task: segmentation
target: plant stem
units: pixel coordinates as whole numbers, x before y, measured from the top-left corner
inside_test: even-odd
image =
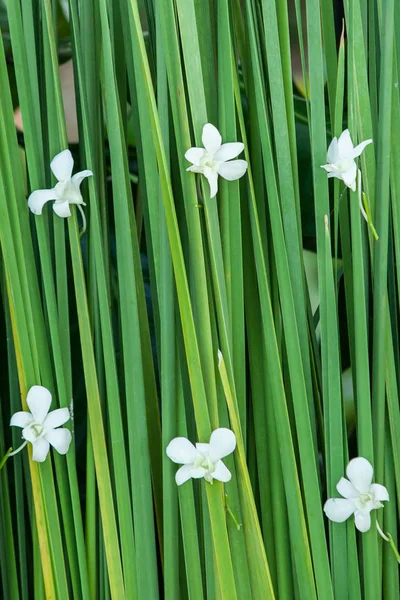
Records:
[[[233,521],[238,531],[241,529],[242,525],[242,524],[238,522],[232,511],[229,506],[228,500],[228,496],[229,495],[225,494],[225,503],[224,507],[226,512],[229,514]]]
[[[26,439],[14,452],[12,448],[13,447],[10,447],[3,458],[0,463],[0,472],[8,459],[8,458],[18,453],[27,445],[28,441]]]
[[[387,542],[388,542],[395,556],[398,563],[400,564],[400,554],[394,543],[392,536],[388,533],[385,534],[382,530],[377,520],[376,521],[376,527],[381,537]]]

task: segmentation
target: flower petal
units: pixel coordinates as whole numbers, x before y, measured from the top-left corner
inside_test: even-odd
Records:
[[[83,171],[76,173],[72,178],[72,183],[75,185],[79,188],[83,180],[83,179],[88,177],[93,176],[93,172],[89,170],[83,170]]]
[[[354,147],[351,138],[350,133],[347,128],[340,136],[338,140],[338,154],[341,159],[348,158],[352,158],[353,156]]]
[[[231,473],[229,470],[221,460],[220,460],[216,463],[214,472],[212,474],[213,478],[218,480],[222,482],[226,482],[230,481],[231,477]]]
[[[380,501],[389,501],[389,494],[387,489],[384,485],[373,483],[370,487],[370,491],[374,496],[375,500]]]
[[[218,174],[225,178],[226,180],[231,181],[236,180],[240,178],[245,174],[249,164],[245,161],[240,159],[238,160],[234,160],[229,162],[221,163],[218,168]]]
[[[362,142],[353,149],[353,158],[355,158],[359,156],[367,145],[371,144],[374,141],[371,139],[365,140],[367,141]]]
[[[366,512],[358,510],[355,513],[355,525],[358,530],[363,533],[368,531],[370,529],[371,523],[371,517],[369,512]]]
[[[205,169],[204,166],[192,165],[185,170],[187,171],[197,173],[204,173]]]
[[[224,162],[237,157],[244,149],[244,144],[241,142],[233,142],[229,143],[222,144],[218,151],[215,154],[213,160],[218,161],[222,161]]]
[[[191,477],[196,479],[204,477],[207,472],[207,470],[206,469],[202,467],[198,467],[194,468],[192,466],[191,471]]]
[[[346,473],[348,478],[356,489],[361,493],[368,493],[370,489],[371,484],[373,475],[373,468],[369,461],[362,457],[358,457],[351,460],[347,466]]]
[[[28,425],[28,426],[23,429],[22,433],[22,437],[26,440],[32,443],[35,443],[37,440],[38,439],[33,428]]]
[[[208,181],[210,186],[210,198],[211,198],[215,197],[218,191],[218,173],[214,171],[210,168],[206,167],[204,170],[204,174]]]
[[[210,444],[204,443],[196,443],[196,448],[203,456],[208,457],[210,452]]]
[[[359,497],[359,493],[354,487],[352,483],[346,479],[342,477],[339,481],[336,487],[336,488],[338,492],[342,496],[347,499],[350,499]]]
[[[200,161],[204,156],[206,152],[204,148],[200,148],[194,147],[188,150],[185,154],[185,158],[190,162],[195,165],[200,165]]]
[[[43,424],[47,429],[53,429],[62,425],[67,422],[70,418],[70,413],[68,408],[59,408],[49,413],[46,417]]]
[[[331,164],[335,163],[337,161],[339,157],[338,148],[338,141],[336,137],[334,137],[331,142],[328,148],[327,155],[327,162]]]
[[[33,417],[31,413],[26,411],[19,411],[13,415],[10,421],[10,426],[17,426],[23,428],[27,427],[33,421]]]
[[[54,189],[44,189],[42,190],[37,190],[31,193],[28,199],[28,206],[32,213],[37,215],[41,215],[44,204],[51,200],[56,200],[56,195]]]
[[[340,523],[345,521],[347,519],[353,514],[356,509],[355,505],[351,500],[338,498],[329,498],[325,503],[323,509],[327,517],[332,521]]]
[[[50,448],[49,442],[44,438],[40,438],[32,444],[32,449],[33,451],[32,456],[32,460],[39,462],[44,462],[46,458]]]
[[[175,480],[178,486],[180,486],[191,478],[191,465],[183,465],[183,466],[179,468],[175,475]]]
[[[328,173],[330,173],[336,171],[335,167],[330,164],[324,164],[326,165],[321,165],[321,168],[325,169]]]
[[[202,141],[204,146],[208,153],[213,154],[217,152],[221,145],[222,141],[221,135],[216,127],[209,123],[204,125],[202,135]]]
[[[168,445],[166,449],[166,453],[169,458],[174,462],[179,464],[192,465],[194,461],[198,458],[199,454],[195,447],[187,438],[181,437],[177,437],[172,440]]]
[[[356,190],[356,182],[354,179],[354,181],[349,187],[354,193]],[[367,221],[368,223],[368,220]]]
[[[68,452],[72,438],[71,431],[66,428],[62,428],[58,429],[52,429],[46,432],[46,438],[49,443],[56,449],[59,454],[65,454]]]
[[[346,185],[348,187],[354,191],[355,191],[356,187],[357,166],[355,162],[351,165],[351,166],[346,172],[342,173],[342,179]]]
[[[50,407],[52,401],[52,397],[50,391],[46,388],[42,386],[37,385],[31,387],[28,393],[26,400],[29,407],[33,416],[35,422],[42,424],[46,417]]]
[[[68,200],[64,200],[62,201],[58,201],[53,204],[53,209],[56,214],[60,217],[65,218],[71,216],[71,211],[70,209]]]
[[[234,433],[230,429],[226,428],[219,428],[212,432],[210,439],[210,459],[214,462],[230,454],[235,450],[236,444],[236,438]]]
[[[50,164],[51,169],[58,181],[63,181],[70,180],[72,173],[74,161],[70,150],[66,149],[55,156]]]

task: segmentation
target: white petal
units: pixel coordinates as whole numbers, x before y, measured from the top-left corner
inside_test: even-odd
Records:
[[[230,481],[231,477],[231,473],[229,470],[221,460],[219,460],[216,464],[215,466],[215,470],[212,474],[213,478],[218,480],[222,482],[226,482]]]
[[[211,198],[215,197],[218,191],[218,173],[207,167],[204,170],[204,174],[208,181],[210,186],[210,198]]]
[[[372,143],[374,141],[371,139],[369,139],[363,142],[362,142],[354,148],[353,153],[353,158],[360,156],[360,155],[366,146]]]
[[[36,190],[29,196],[28,201],[28,206],[32,213],[37,215],[41,215],[44,204],[51,200],[56,200],[56,195],[54,189],[44,189],[42,190]]]
[[[37,440],[37,436],[34,431],[29,425],[23,429],[22,433],[22,437],[26,440],[32,443],[36,442]]]
[[[338,154],[341,159],[347,158],[351,158],[353,155],[354,147],[351,138],[350,133],[348,129],[346,129],[339,138],[338,143]]]
[[[221,163],[218,168],[218,173],[227,180],[231,181],[236,180],[242,177],[246,172],[248,165],[246,161],[240,159],[238,160],[234,160],[229,162]]]
[[[339,481],[336,487],[336,488],[338,492],[342,496],[347,499],[357,498],[360,494],[359,493],[354,487],[352,483],[346,479],[342,477]]]
[[[384,485],[373,483],[370,487],[370,491],[374,496],[375,500],[380,501],[389,501],[389,494],[387,489]]]
[[[62,200],[64,201],[58,201],[53,204],[53,209],[56,214],[60,217],[65,218],[71,216],[71,211],[69,206],[69,202],[66,200]]]
[[[23,428],[27,427],[33,421],[33,417],[31,413],[26,411],[19,411],[13,415],[10,421],[10,426],[17,426]]]
[[[185,170],[187,171],[197,173],[203,173],[205,172],[205,168],[204,166],[192,165]]]
[[[208,457],[210,452],[210,444],[204,443],[196,443],[196,448],[203,456]]]
[[[355,513],[355,525],[357,529],[361,532],[366,532],[370,529],[371,523],[371,517],[369,512],[366,512],[358,510]]]
[[[50,448],[49,443],[45,438],[41,438],[32,444],[32,448],[33,452],[32,457],[33,460],[39,462],[44,462],[46,458]]]
[[[339,158],[338,149],[338,142],[336,137],[334,137],[331,142],[328,148],[327,155],[327,162],[331,164],[335,163],[338,159]]]
[[[325,169],[328,173],[330,173],[336,170],[331,164],[324,164],[326,165],[321,165],[321,168]]]
[[[52,397],[50,391],[45,387],[36,385],[30,388],[26,400],[34,419],[35,423],[43,423],[49,411],[50,406],[52,401]]]
[[[93,172],[89,170],[83,170],[83,171],[76,173],[72,178],[72,183],[75,185],[79,188],[83,180],[83,179],[88,177],[93,176]]]
[[[221,145],[222,139],[220,134],[216,127],[209,123],[203,127],[202,137],[202,141],[205,148],[212,155],[217,152]]]
[[[70,413],[68,408],[61,408],[53,411],[48,414],[44,421],[44,426],[48,429],[53,429],[62,425],[67,422],[70,418]]]
[[[200,148],[194,147],[188,150],[185,154],[185,158],[193,164],[195,165],[199,165],[200,164],[200,160],[202,159],[206,152],[204,148]]]
[[[342,173],[342,179],[346,185],[348,187],[355,191],[356,187],[357,167],[355,161],[352,165],[346,172]]]
[[[191,465],[198,458],[199,454],[195,447],[187,438],[181,437],[177,437],[172,440],[169,444],[166,449],[166,453],[169,458],[174,462],[180,464]]]
[[[331,498],[326,501],[323,509],[327,517],[332,521],[340,523],[343,522],[351,516],[354,512],[356,508],[354,504],[351,500],[338,498]]]
[[[179,468],[175,475],[175,480],[178,486],[180,486],[191,478],[191,465],[183,465],[183,466]]]
[[[191,477],[194,478],[198,479],[204,477],[207,472],[203,467],[195,467],[197,468],[192,467],[191,470]]]
[[[46,432],[46,439],[59,453],[64,455],[68,452],[72,437],[71,431],[65,428],[58,429],[52,429]]]
[[[54,157],[50,165],[52,171],[58,181],[63,181],[70,180],[71,178],[74,163],[73,158],[71,153],[68,149],[61,152]]]
[[[214,462],[230,454],[235,450],[236,446],[236,438],[234,433],[230,429],[224,428],[220,428],[212,432],[210,439],[210,459]]]
[[[233,142],[229,143],[222,144],[218,151],[215,154],[213,160],[218,161],[222,161],[224,162],[237,157],[244,149],[244,144],[241,142]]]
[[[80,191],[79,187],[73,186],[73,190],[70,190],[70,192],[66,198],[65,200],[70,204],[79,204],[85,206],[87,206],[86,205],[80,192]]]
[[[347,466],[346,473],[348,478],[356,489],[361,493],[368,493],[371,485],[373,474],[373,468],[369,461],[362,457],[358,457],[351,460]]]

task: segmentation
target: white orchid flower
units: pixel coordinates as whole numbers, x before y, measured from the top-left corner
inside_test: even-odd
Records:
[[[54,188],[34,191],[28,198],[28,205],[31,211],[36,215],[41,215],[44,204],[51,200],[55,200],[53,207],[54,212],[60,217],[65,218],[71,216],[70,204],[76,204],[80,210],[84,221],[84,229],[85,227],[85,217],[80,205],[85,205],[80,190],[80,186],[84,178],[94,175],[91,170],[86,170],[79,172],[72,176],[72,172],[74,163],[71,152],[67,149],[56,155],[51,162],[50,167],[58,182]]]
[[[174,462],[183,465],[176,473],[175,477],[177,485],[181,485],[191,478],[203,478],[211,484],[214,478],[222,482],[228,482],[231,478],[230,472],[221,459],[232,453],[235,449],[236,445],[236,438],[234,433],[230,430],[226,428],[218,428],[211,435],[209,443],[197,443],[195,447],[189,440],[183,437],[174,438],[169,444],[166,449],[167,456]]]
[[[328,172],[328,178],[335,177],[343,181],[347,187],[354,191],[356,190],[357,166],[354,159],[359,156],[367,145],[373,142],[371,138],[354,147],[351,138],[349,130],[345,129],[338,139],[334,137],[327,151],[327,164],[320,166]]]
[[[209,123],[203,126],[202,138],[204,148],[191,147],[185,154],[185,158],[193,164],[186,171],[203,174],[208,180],[210,187],[210,199],[216,196],[218,189],[218,176],[220,175],[224,178],[229,181],[237,180],[244,175],[249,164],[243,160],[231,160],[239,155],[244,150],[244,144],[240,142],[235,142],[222,144],[222,139],[221,135],[216,127]]]
[[[370,511],[383,507],[382,501],[389,501],[389,495],[387,489],[382,485],[376,483],[372,484],[373,472],[373,468],[369,461],[362,457],[358,457],[351,460],[348,465],[346,471],[348,479],[342,477],[335,488],[343,498],[331,498],[327,500],[324,506],[324,511],[327,517],[331,520],[338,523],[346,521],[353,513],[354,515],[356,528],[361,532],[365,532],[369,530],[371,525]]]
[[[32,457],[34,461],[41,462],[45,461],[50,448],[50,444],[61,454],[65,454],[68,452],[72,437],[70,430],[59,427],[67,422],[70,418],[70,413],[68,408],[59,408],[49,413],[49,409],[52,401],[52,396],[48,389],[42,386],[37,385],[30,388],[26,400],[29,408],[31,412],[21,411],[14,414],[11,419],[10,425],[23,428],[22,435],[25,441],[17,450],[9,454],[9,457],[17,453],[29,442],[31,443],[33,452]]]

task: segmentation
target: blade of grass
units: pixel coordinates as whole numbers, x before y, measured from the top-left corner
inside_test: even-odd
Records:
[[[137,52],[133,55],[143,73],[145,86],[143,91],[147,96],[158,163],[169,237],[179,304],[191,383],[198,435],[200,439],[206,439],[210,431],[210,425],[200,358],[191,305],[188,286],[174,207],[172,199],[172,193],[158,117],[147,58],[145,51],[141,29],[137,4],[132,0],[129,5],[133,28],[133,39],[137,45]],[[217,569],[222,596],[235,598],[236,594],[226,529],[223,517],[223,507],[221,502],[219,486],[207,486],[207,497],[216,557]]]
[[[377,145],[377,168],[376,197],[380,200],[376,203],[375,212],[375,222],[379,237],[374,259],[374,292],[373,315],[373,346],[372,369],[372,393],[375,451],[375,470],[377,479],[382,478],[384,471],[385,408],[385,340],[387,289],[388,236],[389,216],[389,184],[392,88],[386,84],[391,79],[393,71],[394,15],[394,0],[389,0],[383,4],[383,25],[385,34],[382,40],[382,47],[380,73],[379,106],[378,138]]]
[[[281,304],[292,389],[296,396],[296,402],[294,406],[302,464],[302,476],[304,480],[304,489],[310,529],[310,540],[314,548],[313,557],[318,562],[314,565],[318,584],[325,594],[330,594],[329,569],[323,526],[321,504],[319,498],[319,485],[316,467],[316,461],[311,428],[303,366],[301,355],[293,296],[293,292],[291,284],[282,227],[281,213],[278,202],[278,193],[275,175],[272,169],[272,150],[265,103],[263,96],[261,76],[253,34],[251,43],[252,57],[254,69],[259,126],[261,133],[265,174],[269,195],[269,205],[275,256],[275,263],[279,287]],[[253,234],[253,244],[260,245],[258,238]],[[249,30],[253,31],[251,15],[249,15]],[[257,252],[262,250],[258,247]]]
[[[315,592],[308,541],[306,533],[302,501],[299,495],[299,487],[297,469],[295,462],[293,444],[287,409],[273,319],[269,288],[267,282],[265,261],[263,252],[252,179],[251,168],[248,172],[251,202],[249,204],[251,225],[258,283],[261,303],[261,310],[264,340],[267,350],[266,354],[268,370],[271,376],[270,385],[276,405],[275,416],[277,429],[282,436],[280,446],[282,469],[292,474],[285,478],[285,486],[286,496],[291,505],[289,512],[291,526],[294,538],[301,541],[302,545],[303,568],[298,571],[300,593],[309,598],[314,596]],[[239,101],[239,88],[237,78],[235,84],[235,95],[242,137],[246,148],[248,147],[245,131],[243,117]],[[246,150],[246,159],[249,161],[249,156]],[[303,569],[306,563],[308,568]]]
[[[320,293],[323,394],[326,419],[327,474],[328,496],[333,495],[334,487],[342,475],[344,469],[341,382],[341,374],[338,341],[337,307],[331,296],[334,292],[330,245],[327,239],[326,215],[330,214],[329,208],[328,189],[326,175],[320,166],[324,160],[326,152],[326,133],[322,44],[320,18],[321,13],[319,0],[311,0],[306,7],[308,50],[308,61],[310,80],[310,132],[317,244],[318,274]],[[340,596],[345,592],[348,577],[347,562],[347,542],[345,528],[330,527],[334,559],[332,569],[334,594]]]

